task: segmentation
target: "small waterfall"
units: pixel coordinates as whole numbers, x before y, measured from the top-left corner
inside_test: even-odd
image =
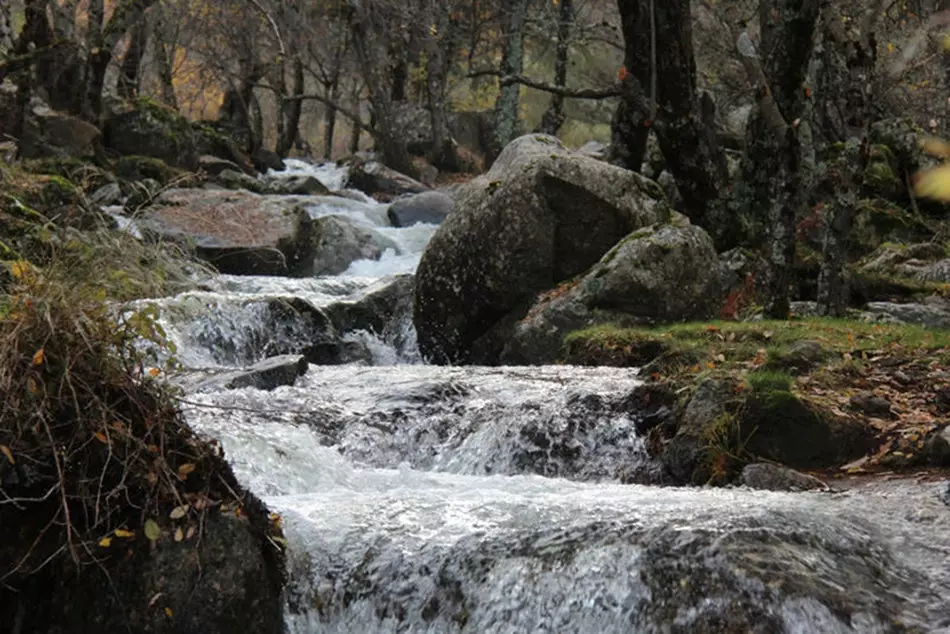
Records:
[[[233,369],[282,352],[300,352],[324,335],[369,352],[349,362],[313,366],[293,384],[267,392],[251,388],[207,390],[187,395],[185,412],[198,431],[219,439],[239,478],[283,516],[289,545],[290,575],[286,609],[288,630],[294,634],[595,632],[690,633],[735,632],[833,633],[950,632],[950,509],[939,501],[937,486],[902,482],[878,483],[839,493],[784,494],[734,489],[663,488],[637,429],[640,418],[630,397],[642,383],[634,370],[561,366],[516,368],[434,367],[420,363],[411,322],[411,284],[405,284],[435,227],[420,225],[404,229],[386,227],[386,207],[352,194],[311,207],[311,215],[346,214],[387,234],[400,248],[376,261],[357,261],[341,276],[304,279],[217,276],[200,290],[153,302],[187,372]],[[346,169],[290,160],[288,173],[314,175],[335,190],[346,186]],[[393,309],[373,324],[357,323],[355,309],[372,296]]]

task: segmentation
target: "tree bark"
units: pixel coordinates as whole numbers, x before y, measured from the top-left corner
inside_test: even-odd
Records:
[[[619,71],[619,77],[623,87],[623,92],[612,122],[611,132],[610,161],[614,164],[639,173],[642,168],[651,127],[656,114],[655,101],[657,96],[652,93],[656,59],[652,52],[654,29],[652,24],[650,6],[641,0],[633,2],[618,0],[625,43],[624,65]]]
[[[120,96],[128,99],[133,98],[138,94],[139,84],[139,73],[149,37],[148,21],[142,18],[132,30],[128,49],[121,63],[118,82],[118,91]]]
[[[575,17],[573,0],[560,0],[558,12],[558,23],[557,42],[555,56],[555,71],[554,82],[556,86],[566,87],[571,38]],[[541,120],[538,131],[546,134],[557,135],[565,120],[564,107],[564,95],[554,94]]]
[[[362,1],[351,0],[352,16],[351,26],[353,38],[353,47],[365,81],[374,118],[374,138],[383,163],[396,171],[411,176],[416,176],[416,171],[411,161],[406,142],[397,127],[391,96],[380,70],[380,66],[374,54],[378,49],[374,35],[369,8],[365,6]]]
[[[524,66],[524,48],[525,26],[530,0],[512,0],[508,5],[503,22],[503,54],[501,64],[501,76],[514,76],[522,74]],[[491,162],[518,133],[520,101],[520,85],[516,83],[502,86],[495,105],[495,142],[489,158]]]
[[[644,94],[643,85],[656,84],[656,118],[653,125],[661,149],[683,199],[684,212],[698,225],[708,228],[709,212],[717,203],[728,178],[724,155],[716,142],[714,131],[708,128],[697,96],[695,63],[693,50],[690,5],[689,0],[618,0],[626,51],[627,66],[624,80],[630,88],[624,91],[622,109],[615,118],[614,138],[623,145],[620,154],[627,163],[641,162],[646,141],[643,129],[650,124],[649,116],[644,117],[645,104],[637,97]],[[644,57],[644,42],[651,42],[655,34],[657,45],[655,60],[651,52]]]
[[[174,65],[175,43],[167,41],[164,7],[160,4],[153,10],[154,23],[152,29],[152,38],[154,54],[163,102],[168,106],[176,110],[178,109],[177,98],[174,85]]]
[[[10,2],[4,2],[0,4],[0,56],[4,56],[13,49],[14,44],[13,37],[14,37],[12,23]]]
[[[289,97],[286,89],[282,90],[280,97],[280,111],[278,115],[281,123],[277,142],[276,153],[282,157],[287,156],[294,145],[299,136],[299,126],[301,117],[303,100],[299,98],[304,92],[304,65],[299,56],[295,56],[292,61],[292,70],[293,78],[290,89]]]
[[[431,23],[436,26],[435,33],[430,33],[425,42],[427,64],[426,77],[426,91],[433,137],[433,145],[428,157],[429,162],[440,170],[452,172],[457,172],[461,169],[456,145],[449,130],[446,99],[446,92],[449,70],[447,60],[454,56],[457,25],[448,13],[452,8],[443,6],[438,2],[431,2],[429,8],[429,14],[432,18]]]

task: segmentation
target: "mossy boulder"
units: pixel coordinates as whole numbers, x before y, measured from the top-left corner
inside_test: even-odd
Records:
[[[256,171],[248,154],[242,150],[240,146],[227,131],[226,127],[210,121],[199,121],[192,124],[198,154],[221,158],[236,164],[240,170],[249,175],[255,175]]]
[[[616,323],[651,325],[712,318],[719,311],[724,296],[723,277],[719,259],[710,236],[702,229],[689,223],[684,217],[677,215],[671,222],[653,225],[635,231],[612,249],[577,282],[543,295],[517,325],[502,353],[502,360],[507,363],[543,363],[555,361],[561,354],[561,343],[568,332],[600,324]]]
[[[654,438],[649,442],[671,480],[679,484],[727,483],[736,479],[744,465],[760,460],[767,460],[797,469],[824,468],[840,465],[866,454],[873,447],[873,436],[865,426],[835,416],[819,407],[796,396],[790,389],[790,376],[765,371],[763,377],[784,376],[781,380],[756,382],[752,388],[737,376],[706,379],[699,384],[677,416],[673,434],[666,440]]]
[[[27,259],[43,263],[50,257],[57,242],[66,238],[64,231],[75,229],[88,229],[112,225],[103,215],[90,207],[82,191],[72,183],[61,176],[32,174],[17,168],[0,169],[0,259]]]
[[[774,389],[754,391],[745,403],[738,417],[739,433],[747,436],[744,440],[743,450],[756,458],[770,460],[795,468],[820,468],[843,464],[864,455],[871,448],[872,439],[866,427],[846,421],[840,421],[818,407],[800,399],[788,390]]]
[[[113,174],[92,162],[74,157],[49,157],[38,159],[31,159],[23,161],[22,168],[25,172],[58,176],[64,178],[79,187],[84,193],[88,194],[108,184],[115,182],[115,178]]]
[[[555,137],[530,134],[514,141],[503,151],[489,172],[468,184],[456,198],[456,210],[443,222],[427,247],[418,268],[414,320],[423,354],[434,361],[445,363],[497,360],[505,334],[475,343],[498,326],[505,330],[523,316],[535,296],[589,269],[619,241],[637,229],[669,218],[671,212],[656,184],[633,173],[567,150]]]
[[[115,166],[115,173],[117,177],[127,182],[143,181],[149,179],[153,180],[164,186],[184,176],[187,172],[170,166],[162,160],[148,156],[134,155],[120,157]]]
[[[175,111],[147,98],[143,97],[125,104],[124,108],[113,113],[106,121],[103,134],[103,141],[105,146],[121,155],[147,156],[159,159],[171,166],[191,170],[197,169],[199,155],[196,135],[190,122]]]
[[[859,257],[869,254],[885,243],[911,243],[929,240],[933,235],[933,230],[925,219],[911,211],[897,204],[881,198],[867,198],[858,201],[854,210],[852,235],[853,257]]]

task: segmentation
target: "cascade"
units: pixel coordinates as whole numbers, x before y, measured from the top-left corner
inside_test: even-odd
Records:
[[[187,416],[198,430],[219,440],[240,479],[282,515],[289,544],[290,579],[286,602],[287,627],[293,633],[593,632],[847,632],[950,631],[950,509],[939,500],[936,485],[896,482],[870,484],[841,492],[779,493],[734,489],[664,487],[637,431],[639,417],[626,398],[641,382],[634,370],[566,366],[498,368],[428,366],[417,355],[409,311],[397,309],[383,329],[346,322],[346,308],[372,293],[384,293],[413,271],[435,226],[388,227],[384,207],[355,194],[336,205],[310,208],[311,215],[344,214],[374,227],[400,246],[377,260],[356,261],[342,275],[307,279],[219,276],[198,290],[155,301],[183,368]],[[332,365],[313,364],[294,384],[267,391],[252,388],[226,389],[188,378],[247,366],[275,353],[302,353],[314,335],[316,315],[329,315],[341,349],[356,351]],[[314,174],[334,190],[345,186],[345,168],[288,161],[288,172]]]

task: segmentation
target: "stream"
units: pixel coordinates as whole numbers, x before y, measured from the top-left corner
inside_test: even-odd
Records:
[[[373,293],[385,293],[414,270],[435,226],[423,225],[400,229],[387,226],[385,207],[363,197],[332,208],[312,208],[311,215],[342,213],[374,227],[400,245],[377,261],[356,261],[340,276],[305,279],[220,276],[195,291],[156,301],[183,368],[187,416],[197,430],[220,441],[239,479],[282,516],[290,550],[285,622],[290,633],[411,633],[762,632],[811,633],[950,632],[950,508],[941,498],[947,484],[881,480],[840,491],[791,494],[749,490],[664,487],[637,431],[639,416],[626,397],[640,384],[636,372],[627,369],[570,367],[437,367],[421,362],[408,311],[396,311],[384,328],[340,330],[340,341],[354,351],[350,362],[311,366],[295,383],[271,390],[221,388],[205,378],[306,346],[309,326],[292,315],[275,324],[273,301],[304,303],[314,309],[340,315]],[[290,161],[289,172],[314,174],[335,190],[345,186],[345,170]]]

